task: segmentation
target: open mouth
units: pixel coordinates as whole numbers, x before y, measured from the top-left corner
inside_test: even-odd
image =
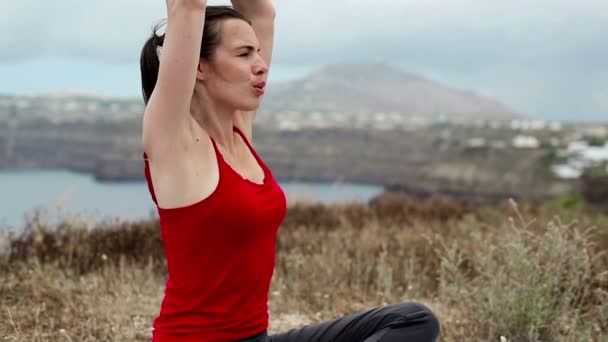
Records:
[[[254,86],[254,87],[256,94],[261,95],[263,95],[265,91],[264,86],[265,85],[261,85],[259,86]]]

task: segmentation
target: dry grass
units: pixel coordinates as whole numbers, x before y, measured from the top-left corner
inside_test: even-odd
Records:
[[[271,332],[282,331],[308,323],[322,321],[384,304],[413,300],[427,304],[436,312],[442,324],[442,341],[494,341],[503,336],[512,341],[601,341],[608,329],[608,260],[604,253],[608,247],[608,217],[577,206],[527,206],[518,210],[473,208],[445,199],[418,201],[392,194],[365,206],[354,204],[328,207],[320,205],[298,205],[290,208],[277,242],[277,262],[270,295]],[[35,216],[29,222],[27,232],[11,240],[10,253],[0,261],[0,339],[6,341],[149,341],[151,322],[158,312],[164,289],[165,263],[156,220],[127,223],[105,223],[92,230],[70,219],[49,228]],[[569,223],[571,215],[578,217],[579,223]],[[563,215],[563,222],[553,216],[557,212]]]

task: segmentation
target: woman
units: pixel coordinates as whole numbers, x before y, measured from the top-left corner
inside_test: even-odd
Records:
[[[205,0],[167,0],[167,32],[159,37],[155,30],[144,46],[141,57],[142,87],[146,106],[143,125],[143,141],[146,178],[152,198],[157,204],[168,269],[165,294],[159,315],[154,321],[153,341],[271,341],[278,342],[301,341],[433,341],[438,335],[439,323],[427,307],[413,303],[386,306],[333,321],[292,330],[286,333],[268,336],[268,291],[274,268],[276,234],[286,212],[286,197],[269,170],[252,147],[252,123],[264,92],[272,52],[275,14],[271,0],[232,0],[233,8],[225,6],[206,6]]]

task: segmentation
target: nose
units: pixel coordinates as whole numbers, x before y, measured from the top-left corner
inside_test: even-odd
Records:
[[[266,74],[268,71],[268,67],[267,65],[260,55],[258,54],[256,61],[253,66],[253,73],[258,76]]]

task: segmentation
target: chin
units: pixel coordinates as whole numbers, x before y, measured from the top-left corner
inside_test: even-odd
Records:
[[[243,111],[254,111],[260,108],[260,101],[254,101],[256,102],[248,103],[239,103],[241,104],[237,105],[237,109]]]

